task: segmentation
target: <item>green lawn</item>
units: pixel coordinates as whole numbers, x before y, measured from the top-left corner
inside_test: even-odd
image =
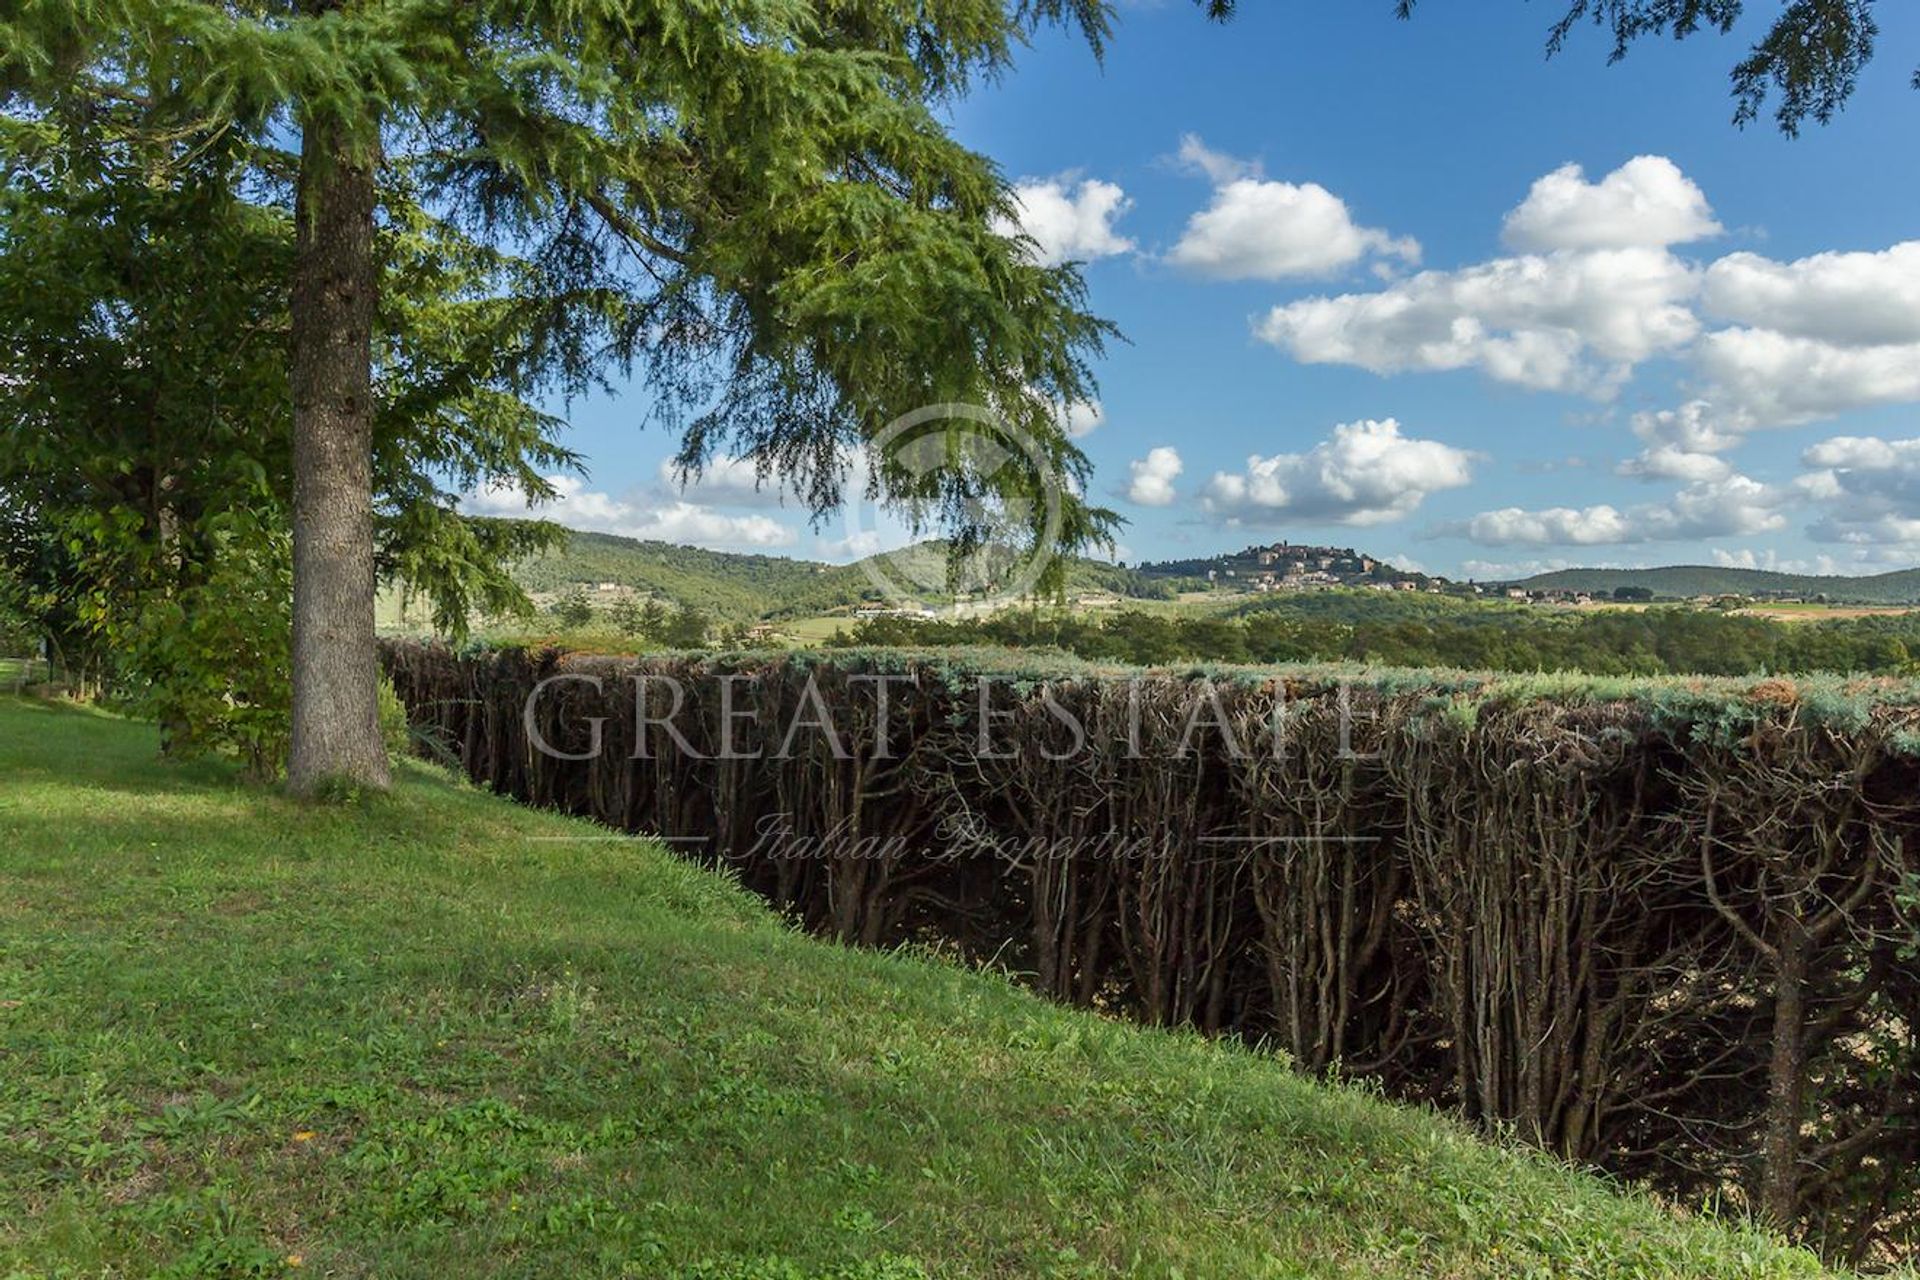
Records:
[[[1258,1054],[1051,1007],[1001,981],[931,959],[853,952],[795,935],[727,883],[640,843],[494,799],[416,765],[391,796],[350,809],[308,809],[239,783],[224,766],[157,764],[151,729],[74,709],[0,698],[0,1276],[159,1275],[865,1277],[960,1276],[1793,1276],[1821,1274],[1810,1260],[1749,1235],[1689,1222],[1536,1158],[1483,1145],[1440,1119],[1297,1078]]]

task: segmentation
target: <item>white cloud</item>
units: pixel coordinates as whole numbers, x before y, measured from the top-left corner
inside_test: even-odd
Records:
[[[1634,414],[1633,432],[1647,444],[1640,454],[1615,468],[1618,474],[1645,479],[1668,479],[1694,483],[1724,480],[1733,474],[1730,464],[1715,455],[1735,447],[1741,436],[1716,415],[1710,403],[1694,400],[1674,409]]]
[[[1615,507],[1603,504],[1579,509],[1560,507],[1531,511],[1514,507],[1485,512],[1471,518],[1460,531],[1476,543],[1489,546],[1542,545],[1597,545],[1632,541],[1629,522]]]
[[[1669,158],[1645,154],[1630,160],[1596,183],[1589,183],[1580,164],[1568,164],[1535,181],[1526,199],[1506,216],[1502,237],[1509,246],[1524,251],[1577,250],[1640,247],[1661,248],[1721,233],[1704,194]]]
[[[766,516],[741,516],[727,515],[695,503],[677,502],[664,507],[645,509],[611,530],[638,538],[705,546],[786,547],[798,542],[797,531]]]
[[[1752,253],[1735,253],[1713,263],[1704,274],[1702,306],[1730,326],[1706,334],[1698,344],[1694,361],[1713,398],[1738,410],[1755,425],[1795,425],[1869,406],[1920,401],[1920,241],[1907,241],[1880,252],[1823,253],[1789,262],[1776,262]]]
[[[1578,561],[1561,558],[1545,558],[1514,561],[1490,561],[1482,559],[1470,558],[1461,562],[1460,575],[1475,580],[1513,580],[1570,568],[1617,567],[1611,565],[1599,564],[1583,559]]]
[[[1738,474],[1714,482],[1691,484],[1679,491],[1667,504],[1647,509],[1634,509],[1646,540],[1658,541],[1752,534],[1785,528],[1786,520],[1780,509],[1796,500],[1792,490],[1768,485]]]
[[[1173,481],[1184,471],[1184,464],[1175,447],[1161,446],[1150,450],[1145,458],[1132,461],[1129,465],[1130,478],[1126,491],[1127,498],[1134,503],[1145,506],[1162,507],[1171,505],[1175,499]]]
[[[1607,503],[1578,508],[1562,507],[1533,510],[1512,507],[1482,513],[1446,530],[1487,546],[1609,545],[1747,535],[1783,529],[1787,521],[1781,510],[1798,499],[1797,491],[1764,484],[1738,474],[1688,485],[1664,503],[1641,504],[1623,511]]]
[[[1057,417],[1063,431],[1072,439],[1082,439],[1090,435],[1105,422],[1103,406],[1097,401],[1079,401],[1058,410]]]
[[[1920,439],[1887,439],[1872,437],[1833,437],[1804,451],[1801,462],[1811,469],[1798,482],[1802,492],[1825,507],[1824,513],[1807,530],[1816,541],[1846,543],[1862,546],[1920,546]]]
[[[1714,547],[1711,552],[1715,564],[1722,567],[1765,570],[1777,572],[1801,574],[1834,575],[1844,571],[1834,556],[1822,555],[1806,558],[1784,558],[1775,550],[1756,551],[1753,547],[1730,551]]]
[[[1436,441],[1403,437],[1397,420],[1361,421],[1336,426],[1330,436],[1303,454],[1250,455],[1244,473],[1217,472],[1204,490],[1205,509],[1217,517],[1258,522],[1288,521],[1373,525],[1401,518],[1415,511],[1429,493],[1465,486],[1471,479],[1472,454]]]
[[[852,531],[843,538],[821,541],[817,544],[819,552],[831,560],[858,560],[877,554],[884,550],[893,550],[911,543],[910,539],[890,538],[875,529]]]
[[[1808,448],[1803,454],[1803,462],[1815,467],[1850,473],[1911,476],[1920,472],[1920,440],[1889,440],[1877,437],[1834,437]]]
[[[1746,424],[1739,419],[1720,414],[1709,401],[1694,399],[1674,409],[1636,413],[1632,420],[1632,429],[1637,436],[1652,446],[1668,446],[1683,452],[1708,454],[1724,452],[1738,444]]]
[[[1616,469],[1618,474],[1647,480],[1664,479],[1694,483],[1724,480],[1733,474],[1731,464],[1724,459],[1709,453],[1689,452],[1671,445],[1660,444],[1645,449],[1635,458],[1622,462]]]
[[[1639,156],[1594,182],[1571,163],[1541,178],[1505,220],[1504,241],[1522,253],[1456,269],[1424,271],[1371,292],[1312,297],[1276,307],[1254,325],[1257,336],[1304,363],[1347,364],[1378,373],[1478,369],[1497,382],[1610,399],[1644,361],[1663,356],[1687,356],[1700,402],[1711,405],[1710,445],[1643,433],[1649,448],[1622,469],[1629,474],[1698,481],[1731,477],[1720,465],[1700,456],[1723,452],[1751,429],[1808,423],[1860,408],[1920,401],[1920,238],[1872,252],[1824,252],[1788,262],[1739,251],[1700,267],[1670,249],[1721,232],[1702,190],[1664,156]],[[1192,140],[1182,156],[1220,179],[1217,204],[1235,187],[1270,186]],[[1338,228],[1319,239],[1342,246]],[[1338,255],[1356,254],[1348,234]]]
[[[1216,189],[1209,208],[1193,215],[1168,258],[1174,265],[1210,278],[1275,280],[1326,275],[1372,254],[1388,255],[1412,262],[1419,260],[1418,243],[1355,224],[1344,201],[1319,185],[1240,179]]]
[[[1858,408],[1920,400],[1920,344],[1848,346],[1763,329],[1729,328],[1704,335],[1696,346],[1695,364],[1710,384],[1714,398],[1734,406],[1755,425],[1798,425]]]
[[[1016,222],[1001,222],[995,227],[1002,235],[1023,234],[1034,240],[1034,252],[1041,265],[1054,266],[1071,260],[1086,261],[1128,253],[1134,249],[1134,241],[1117,233],[1113,223],[1131,208],[1131,201],[1117,184],[1086,178],[1075,183],[1070,176],[1024,180],[1015,185],[1013,195],[1019,212]]]
[[[1303,362],[1355,365],[1377,373],[1478,368],[1496,380],[1537,389],[1610,395],[1639,361],[1684,347],[1699,330],[1688,303],[1699,285],[1696,270],[1662,249],[1629,248],[1498,259],[1456,271],[1425,271],[1378,292],[1313,298],[1274,308],[1256,327],[1257,335]]]
[[[1197,136],[1188,135],[1182,140],[1180,160],[1206,174],[1215,185],[1210,207],[1193,215],[1167,260],[1181,268],[1209,278],[1275,280],[1326,275],[1372,254],[1417,263],[1421,251],[1417,241],[1358,225],[1344,201],[1317,183],[1296,184],[1259,178],[1256,167],[1209,150]]]
[[[690,476],[683,486],[678,470],[671,459],[663,460],[657,470],[662,493],[693,503],[733,507],[758,508],[786,506],[790,496],[777,475],[769,474],[763,482],[757,466],[751,459],[724,457],[712,460],[695,476]]]
[[[557,492],[556,499],[533,508],[516,485],[496,485],[462,498],[463,509],[484,515],[523,516],[531,513],[575,529],[606,532],[635,538],[713,547],[780,547],[793,545],[799,539],[796,531],[764,515],[730,515],[698,503],[674,499],[630,501],[588,489],[579,477],[560,475],[546,477]]]
[[[1189,133],[1182,136],[1176,159],[1181,166],[1202,174],[1215,184],[1219,186],[1243,177],[1260,176],[1260,166],[1255,162],[1243,160],[1207,147],[1199,134]]]
[[[1711,314],[1732,324],[1849,347],[1920,345],[1920,240],[1903,242],[1881,252],[1822,253],[1783,264],[1746,251],[1721,258],[1708,267],[1703,286],[1703,305]]]

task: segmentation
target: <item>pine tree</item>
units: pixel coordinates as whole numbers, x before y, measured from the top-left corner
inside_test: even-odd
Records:
[[[935,402],[982,404],[1045,447],[1068,492],[1057,539],[1069,550],[1106,535],[1113,517],[1078,502],[1087,464],[1058,426],[1057,407],[1089,396],[1089,360],[1109,330],[1086,312],[1074,269],[1036,266],[1027,246],[993,229],[1016,211],[996,169],[946,136],[932,106],[1003,66],[1033,21],[1076,21],[1097,46],[1107,27],[1099,0],[956,0],[934,8],[872,0],[816,7],[785,0],[247,0],[48,0],[0,22],[0,89],[14,111],[41,112],[61,97],[157,102],[269,145],[292,126],[300,135],[290,371],[294,406],[294,732],[289,785],[310,794],[331,781],[383,785],[373,633],[374,574],[372,334],[381,303],[373,257],[382,172],[406,158],[429,176],[423,196],[477,233],[520,248],[545,271],[537,307],[575,382],[590,383],[605,360],[638,364],[665,418],[682,428],[681,461],[696,469],[724,448],[788,479],[818,510],[838,501],[849,455],[899,414]],[[909,476],[878,468],[881,492],[966,525],[972,480]],[[263,160],[262,180],[285,182],[286,168]]]
[[[690,605],[676,611],[667,619],[659,637],[666,648],[697,649],[706,646],[712,620],[702,611]]]
[[[648,643],[660,643],[665,635],[669,621],[669,613],[658,598],[649,598],[640,612],[639,623],[636,636]]]
[[[295,224],[288,199],[239,195],[259,167],[255,143],[148,103],[107,102],[36,118],[0,117],[0,147],[12,179],[0,196],[0,505],[13,515],[0,557],[61,649],[109,656],[117,692],[161,722],[168,748],[233,747],[268,773],[287,755],[291,467],[286,344]],[[484,249],[425,211],[390,172],[375,252],[384,303],[373,336],[375,559],[382,580],[428,598],[442,631],[459,635],[473,609],[516,610],[528,605],[507,567],[562,533],[556,526],[462,517],[449,490],[502,480],[535,492],[574,459],[552,439],[559,425],[521,396],[544,358],[519,314],[489,295],[527,274],[527,265]]]
[[[612,605],[608,612],[609,620],[622,635],[631,638],[640,636],[642,628],[642,616],[639,604],[630,596],[623,596]]]
[[[556,623],[565,630],[577,630],[592,624],[594,611],[583,586],[575,585],[553,602],[550,611]]]

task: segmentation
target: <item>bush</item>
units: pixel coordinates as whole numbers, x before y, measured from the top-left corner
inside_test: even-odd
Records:
[[[411,733],[407,711],[396,690],[390,677],[383,675],[380,680],[378,692],[378,721],[384,746],[389,757],[399,759],[411,754]]]

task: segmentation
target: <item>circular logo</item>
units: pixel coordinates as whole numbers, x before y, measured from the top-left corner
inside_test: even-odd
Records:
[[[894,419],[871,440],[866,457],[876,473],[867,487],[844,505],[848,548],[872,550],[859,562],[890,612],[923,616],[944,605],[956,612],[987,611],[1028,598],[1057,554],[1061,523],[1061,479],[1049,453],[1029,433],[1011,426],[988,408],[963,402],[927,405]],[[902,510],[916,529],[936,523],[947,527],[949,537],[884,550],[890,530],[897,538]]]

